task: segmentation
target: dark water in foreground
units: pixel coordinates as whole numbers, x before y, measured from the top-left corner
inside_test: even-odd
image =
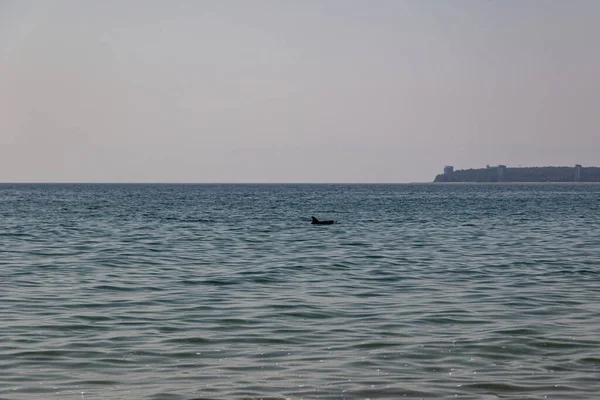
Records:
[[[600,399],[600,185],[29,185],[0,185],[0,399],[9,399],[379,399]],[[340,220],[341,225],[310,226],[310,216]]]

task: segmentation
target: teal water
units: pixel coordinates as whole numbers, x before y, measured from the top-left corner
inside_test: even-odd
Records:
[[[2,185],[0,192],[0,399],[402,399],[600,399],[600,185]],[[341,221],[331,226],[311,226],[310,216]]]

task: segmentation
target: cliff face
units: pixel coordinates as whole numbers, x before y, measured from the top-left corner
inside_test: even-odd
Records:
[[[576,179],[576,167],[542,167],[520,168],[505,168],[503,172],[499,173],[497,167],[489,168],[457,170],[449,174],[441,174],[436,176],[434,182],[573,182],[577,181],[582,182],[600,182],[600,167],[593,167],[581,168],[580,180]]]

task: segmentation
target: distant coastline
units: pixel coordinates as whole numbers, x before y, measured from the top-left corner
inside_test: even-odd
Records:
[[[522,183],[553,182],[600,182],[600,167],[584,167],[580,165],[576,165],[572,167],[564,166],[524,167],[508,167],[504,165],[492,166],[487,165],[485,168],[456,170],[451,166],[446,166],[443,173],[436,176],[434,180],[435,183],[453,182],[515,182]]]

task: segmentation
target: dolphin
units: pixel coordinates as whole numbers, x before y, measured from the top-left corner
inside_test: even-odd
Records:
[[[316,218],[313,216],[312,215],[312,220],[311,224],[317,224],[328,225],[333,224],[336,222],[333,220],[327,220],[321,221]]]

